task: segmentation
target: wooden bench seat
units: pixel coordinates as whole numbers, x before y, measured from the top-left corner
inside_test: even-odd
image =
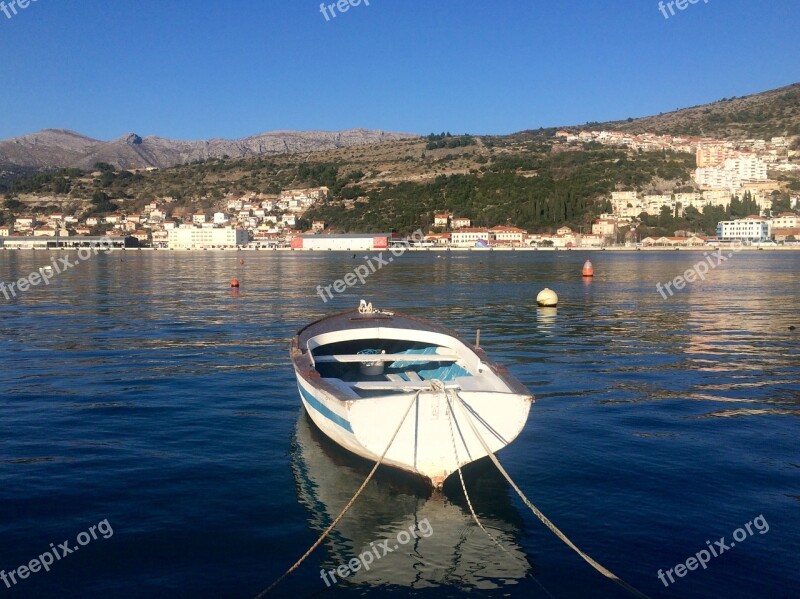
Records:
[[[435,362],[454,362],[460,359],[459,355],[453,352],[428,354],[350,354],[313,356],[314,363],[331,363],[335,362],[344,363],[379,362],[394,362],[396,361],[405,363],[412,362],[418,363]]]
[[[352,383],[352,387],[356,389],[365,391],[388,390],[425,390],[430,388],[430,382],[426,381],[420,382],[398,381],[367,381],[363,382]],[[450,382],[445,384],[445,389],[461,389],[459,384]]]

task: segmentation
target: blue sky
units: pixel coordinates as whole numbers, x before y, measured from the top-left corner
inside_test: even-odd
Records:
[[[501,135],[525,129],[650,115],[733,96],[746,95],[800,81],[797,41],[800,15],[798,0],[701,0],[665,20],[655,0],[573,0],[568,2],[531,0],[372,0],[326,22],[318,0],[173,1],[37,0],[9,19],[0,11],[0,139],[50,127],[69,128],[99,139],[112,139],[129,132],[182,139],[235,138],[275,129],[332,130],[359,127],[420,133],[446,131]]]

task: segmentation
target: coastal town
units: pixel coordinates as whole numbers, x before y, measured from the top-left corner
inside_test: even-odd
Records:
[[[583,131],[576,133],[559,129],[553,141],[567,148],[587,144],[626,148],[633,151],[669,151],[695,154],[696,162],[691,190],[683,188],[642,191],[621,189],[602,199],[611,209],[578,230],[565,225],[548,232],[530,232],[509,222],[488,227],[476,227],[468,216],[443,209],[429,215],[430,228],[423,237],[412,239],[413,245],[425,248],[597,249],[619,247],[700,247],[721,242],[738,241],[763,247],[800,245],[800,196],[789,195],[789,210],[772,211],[774,197],[787,189],[778,176],[800,171],[799,153],[790,137],[728,141],[680,136],[648,134],[636,135],[612,131]],[[255,249],[381,249],[384,243],[407,243],[409,238],[397,232],[352,234],[337,231],[322,220],[307,220],[304,215],[316,205],[335,199],[328,187],[285,190],[276,194],[236,192],[221,200],[216,211],[188,213],[184,210],[169,210],[174,198],[167,197],[149,202],[137,213],[121,211],[82,219],[79,215],[58,213],[18,215],[12,224],[0,227],[0,246],[4,249],[40,249],[80,247],[100,237],[114,238],[119,246],[170,250]],[[683,216],[691,209],[701,212],[708,207],[730,208],[731,202],[746,200],[758,211],[745,217],[717,222],[715,237],[692,231],[676,231],[670,236],[640,236],[639,225],[645,216]],[[362,199],[343,200],[345,211]],[[358,239],[384,239],[370,245]]]

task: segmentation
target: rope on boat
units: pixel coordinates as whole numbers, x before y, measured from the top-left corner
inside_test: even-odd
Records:
[[[465,401],[457,392],[453,391],[454,395],[459,401],[459,405],[474,434],[481,443],[486,453],[523,501],[539,519],[546,526],[560,539],[596,570],[635,596],[641,599],[649,599],[649,597],[611,572],[582,551],[561,531],[527,498],[503,467],[477,429],[465,406]]]
[[[366,487],[376,472],[383,461],[395,440],[411,409],[417,401],[422,390],[418,390],[410,403],[389,442],[385,450],[361,486],[335,519],[316,541],[299,560],[265,590],[257,595],[254,599],[261,599],[277,587],[283,580],[303,563],[333,530],[349,510]]]

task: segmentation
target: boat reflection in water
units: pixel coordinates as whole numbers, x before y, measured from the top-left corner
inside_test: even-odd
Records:
[[[458,476],[451,477],[444,488],[444,493],[434,491],[420,478],[392,469],[382,467],[326,541],[329,557],[321,566],[327,570],[335,569],[374,547],[381,555],[380,542],[388,539],[390,548],[399,545],[397,549],[350,575],[340,585],[396,586],[420,589],[444,585],[486,590],[504,587],[530,575],[532,568],[518,543],[520,516],[510,504],[505,482],[488,460],[482,460],[463,469],[468,492],[481,522],[506,550],[499,549],[474,522],[464,499]],[[300,502],[308,508],[310,526],[319,534],[326,529],[365,480],[373,464],[342,449],[325,437],[303,411],[298,420],[291,459]],[[398,534],[413,528],[417,536],[402,546],[397,542]]]

